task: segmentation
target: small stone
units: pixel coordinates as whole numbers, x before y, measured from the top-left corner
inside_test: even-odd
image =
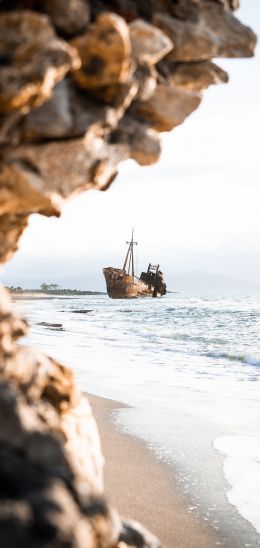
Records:
[[[25,109],[25,113],[32,107],[38,106],[51,96],[52,90],[56,83],[63,78],[70,69],[79,67],[80,63],[76,50],[64,41],[56,38],[54,31],[47,17],[43,15],[39,15],[25,10],[20,12],[8,14],[0,17],[0,53],[2,60],[7,59],[0,69],[0,112],[5,113],[14,110]]]
[[[129,157],[135,160],[141,165],[151,165],[155,163],[159,160],[161,153],[161,143],[157,132],[151,129],[147,128],[135,118],[129,115],[126,115],[119,124],[118,128],[112,136],[113,142],[124,143],[129,149]]]
[[[173,46],[172,42],[165,33],[153,25],[150,24],[141,19],[136,19],[135,21],[131,22],[129,26],[133,55],[136,61],[141,64],[146,63],[150,65],[154,65],[164,57],[168,53],[172,50]]]
[[[183,123],[186,117],[192,113],[199,105],[201,101],[201,97],[198,93],[172,86],[167,86],[159,83],[153,96],[147,102],[135,102],[131,108],[132,113],[150,127],[158,131],[169,131],[175,127]]]
[[[160,541],[146,529],[141,525],[135,521],[130,519],[128,520],[124,520],[119,542],[116,548],[127,548],[127,546],[134,548],[138,546],[141,548],[162,548]]]
[[[201,91],[208,88],[211,85],[224,83],[228,83],[228,74],[222,69],[214,63],[210,61],[206,61],[185,63],[175,63],[168,59],[161,62],[158,68],[160,72],[165,76],[170,84],[196,91]]]
[[[21,140],[28,142],[34,141],[59,138],[71,135],[73,126],[72,114],[70,108],[69,94],[67,80],[63,80],[55,86],[52,97],[38,108],[34,108],[24,119],[21,130]]]
[[[15,52],[21,47],[25,47],[31,44],[37,45],[38,48],[41,43],[42,47],[55,37],[55,32],[47,16],[42,14],[37,13],[30,10],[17,10],[19,11],[1,13],[0,22],[0,52],[1,56],[4,56],[5,62],[11,63]]]
[[[82,64],[80,69],[72,71],[76,83],[83,89],[93,89],[124,82],[129,78],[132,69],[131,60],[131,45],[128,27],[125,21],[117,15],[110,13],[103,13],[97,19],[95,23],[90,26],[87,33],[71,41],[71,43],[78,53]]]
[[[48,14],[55,28],[63,35],[70,37],[72,37],[85,31],[90,19],[90,9],[87,1],[83,0],[45,0],[43,7],[44,11]]]
[[[112,106],[115,110],[116,116],[116,121],[120,120],[133,101],[137,97],[139,90],[139,84],[135,78],[131,78],[129,81],[121,84],[117,84],[101,88],[95,91],[95,95],[105,103]]]

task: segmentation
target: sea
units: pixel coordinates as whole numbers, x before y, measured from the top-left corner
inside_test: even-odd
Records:
[[[187,498],[189,512],[201,518],[219,533],[220,540],[216,545],[234,548],[260,546],[260,293],[245,294],[197,293],[180,292],[168,294],[160,299],[111,300],[105,295],[29,300],[18,300],[17,306],[29,320],[31,327],[29,336],[22,340],[22,344],[31,344],[73,368],[78,384],[83,391],[122,402],[129,406],[115,411],[112,418],[117,427],[131,435],[142,439],[159,460],[172,469],[177,487]],[[59,328],[43,324],[63,324]]]

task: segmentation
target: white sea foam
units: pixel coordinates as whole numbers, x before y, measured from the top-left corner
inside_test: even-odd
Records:
[[[241,515],[251,523],[258,533],[260,533],[260,438],[245,436],[225,436],[214,439],[214,448],[224,456],[224,465],[223,463],[224,474],[231,488],[227,495],[229,502],[235,506]]]

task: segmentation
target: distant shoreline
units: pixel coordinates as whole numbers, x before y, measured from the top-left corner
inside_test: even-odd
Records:
[[[34,298],[36,299],[41,298],[45,298],[49,299],[55,297],[64,297],[87,296],[91,296],[106,295],[106,292],[92,291],[70,290],[69,289],[48,291],[45,292],[40,290],[35,290],[27,289],[19,291],[13,291],[9,288],[8,288],[13,297],[18,298]]]

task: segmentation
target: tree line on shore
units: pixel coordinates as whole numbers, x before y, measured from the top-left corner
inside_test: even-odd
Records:
[[[38,293],[42,293],[50,295],[97,295],[104,294],[103,292],[95,291],[91,291],[75,289],[65,289],[55,283],[42,283],[38,289],[24,289],[20,286],[16,286],[12,285],[6,287],[10,292],[16,294],[33,293],[37,294]]]

